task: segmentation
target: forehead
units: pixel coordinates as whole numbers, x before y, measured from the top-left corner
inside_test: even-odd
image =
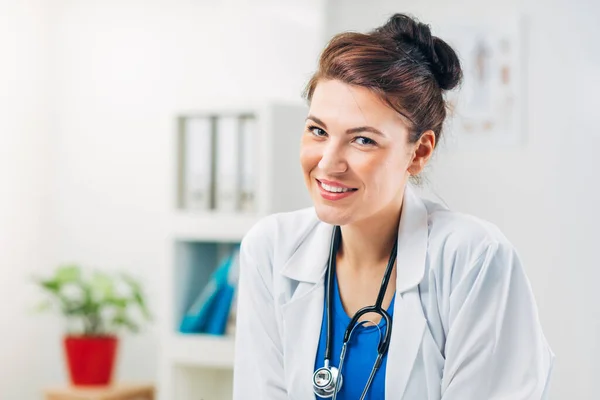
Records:
[[[361,86],[349,85],[338,80],[323,80],[318,83],[313,94],[310,105],[310,114],[319,118],[329,126],[336,126],[342,128],[348,128],[367,125],[375,127],[385,132],[406,127],[400,115],[388,105],[378,96],[370,90]]]

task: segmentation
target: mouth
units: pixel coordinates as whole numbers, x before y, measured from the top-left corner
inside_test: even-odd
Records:
[[[327,200],[340,200],[348,197],[355,193],[359,189],[355,188],[349,187],[340,183],[335,182],[316,179],[317,184],[320,190],[321,196]]]

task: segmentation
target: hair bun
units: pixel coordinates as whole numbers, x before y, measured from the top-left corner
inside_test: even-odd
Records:
[[[463,75],[459,59],[454,50],[444,41],[438,37],[434,37],[434,43],[432,53],[432,64],[434,68],[433,71],[438,83],[443,90],[450,90],[456,87],[461,82]]]
[[[457,86],[462,79],[462,70],[459,59],[455,51],[444,41],[438,37],[432,36],[431,31],[429,26],[405,14],[396,13],[390,17],[386,24],[376,29],[375,32],[390,38],[401,44],[409,43],[416,46],[429,64],[432,72],[441,89],[446,90],[450,90]]]

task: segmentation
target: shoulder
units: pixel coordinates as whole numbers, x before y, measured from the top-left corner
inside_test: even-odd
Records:
[[[276,213],[263,217],[250,228],[242,240],[241,247],[241,251],[255,260],[260,262],[272,265],[275,258],[287,257],[284,255],[293,253],[303,240],[313,232],[320,222],[313,207],[309,207],[293,211]]]
[[[474,253],[492,243],[496,243],[506,246],[512,245],[497,225],[489,221],[473,215],[451,210],[443,207],[436,203],[424,199],[424,203],[428,211],[428,222],[430,242],[436,245],[452,249],[464,251],[470,248]]]
[[[452,281],[452,286],[475,269],[486,267],[498,269],[497,273],[509,272],[511,262],[517,258],[515,248],[496,224],[473,215],[447,209],[434,202],[423,200],[428,212],[429,245],[428,250],[430,260],[434,260],[430,266],[438,277]]]

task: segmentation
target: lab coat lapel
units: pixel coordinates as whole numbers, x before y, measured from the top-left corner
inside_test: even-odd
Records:
[[[394,316],[392,326],[392,336],[388,354],[386,370],[385,388],[386,398],[391,400],[402,399],[407,387],[417,354],[420,348],[426,322],[421,304],[418,286],[424,276],[428,238],[428,214],[424,204],[408,184],[405,192],[398,236],[396,299],[394,306]]]
[[[286,382],[290,399],[315,399],[312,387],[312,377],[314,370],[323,313],[324,295],[324,279],[328,259],[330,242],[333,226],[320,222],[311,233],[302,242],[296,251],[284,266],[281,273],[290,280],[291,287],[295,286],[292,297],[282,306],[283,322],[283,348]]]

